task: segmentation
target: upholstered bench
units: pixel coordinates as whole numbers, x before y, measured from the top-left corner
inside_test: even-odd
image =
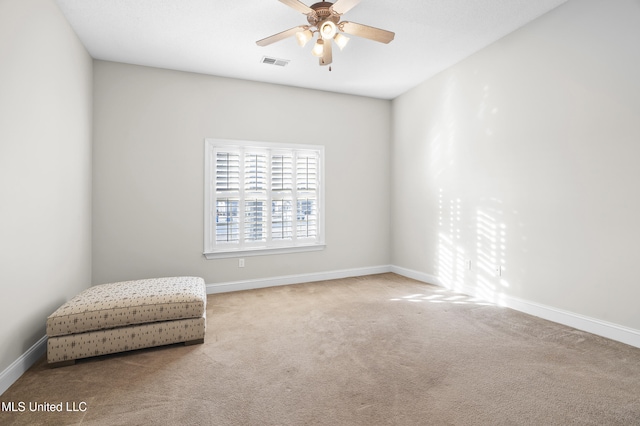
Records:
[[[67,302],[49,316],[46,322],[47,346],[47,360],[52,367],[73,364],[77,359],[125,351],[177,343],[194,344],[204,342],[206,322],[206,290],[203,278],[191,277],[170,277],[120,282],[99,285],[88,288]]]

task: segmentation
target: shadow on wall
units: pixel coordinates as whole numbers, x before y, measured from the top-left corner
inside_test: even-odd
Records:
[[[507,269],[506,249],[507,245],[507,225],[502,221],[503,213],[500,200],[494,199],[481,200],[481,207],[467,208],[460,198],[447,198],[442,187],[439,191],[438,206],[438,241],[436,265],[436,273],[442,285],[457,292],[465,293],[496,304],[504,305],[505,291],[510,285],[503,276]]]

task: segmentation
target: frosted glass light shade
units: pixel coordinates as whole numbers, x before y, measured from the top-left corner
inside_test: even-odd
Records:
[[[324,40],[321,38],[319,38],[316,43],[312,51],[312,54],[317,57],[321,57],[323,56],[324,48]]]
[[[347,37],[339,33],[336,33],[335,37],[334,35],[334,39],[336,43],[340,49],[341,50],[344,48],[350,39]]]
[[[325,21],[321,23],[319,28],[321,37],[324,39],[329,39],[333,38],[337,31],[336,26],[333,21]]]
[[[307,43],[313,37],[313,33],[308,29],[307,30],[301,31],[296,33],[296,38],[298,43],[300,47],[304,47]]]

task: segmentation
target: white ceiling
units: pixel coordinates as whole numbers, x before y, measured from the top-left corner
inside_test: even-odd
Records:
[[[306,23],[306,16],[275,0],[57,0],[58,5],[92,56],[97,59],[251,80],[386,99],[392,99],[429,78],[565,2],[565,0],[365,0],[343,15],[343,19],[396,32],[395,40],[387,45],[353,36],[343,52],[334,48],[332,71],[318,65],[318,59],[310,54],[312,43],[301,49],[292,37],[266,47],[256,46],[256,41],[281,31]],[[263,55],[291,61],[286,67],[262,64]],[[314,1],[302,1],[309,6]]]

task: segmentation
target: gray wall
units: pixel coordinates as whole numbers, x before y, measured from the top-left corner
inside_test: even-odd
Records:
[[[635,269],[639,252],[640,183],[640,47],[640,2],[633,0],[602,1],[594,0],[573,0],[499,41],[393,101],[392,182],[392,264],[436,277],[445,285],[480,294],[497,301],[506,298],[521,299],[640,330],[639,300],[640,292]],[[502,277],[493,273],[496,265],[503,265]]]
[[[45,320],[57,307],[91,283],[91,143],[92,61],[52,0],[0,0],[0,284],[3,294],[0,300],[0,373],[45,335]]]
[[[93,283],[98,283],[155,276],[190,275],[202,276],[208,284],[388,265],[390,258],[390,189],[389,154],[391,102],[367,98],[100,61],[94,61],[93,246]],[[325,149],[326,195],[326,250],[318,252],[248,257],[245,268],[239,269],[237,259],[204,260],[203,254],[204,141],[206,137],[259,141],[323,145]]]

